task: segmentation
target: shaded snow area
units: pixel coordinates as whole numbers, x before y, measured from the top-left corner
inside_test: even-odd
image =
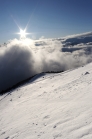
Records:
[[[61,73],[55,74],[40,74],[35,77],[27,83],[21,87],[18,88],[0,97],[0,139],[92,139],[92,63],[89,64],[79,68]]]

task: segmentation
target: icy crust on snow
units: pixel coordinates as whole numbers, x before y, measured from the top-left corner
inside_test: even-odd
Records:
[[[8,95],[0,96],[0,139],[92,139],[92,63],[89,64],[83,67],[78,68],[74,70],[63,72],[65,73],[51,74],[43,74],[38,76],[26,84],[21,87],[16,89]]]

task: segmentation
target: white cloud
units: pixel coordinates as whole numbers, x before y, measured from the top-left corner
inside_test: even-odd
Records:
[[[81,41],[77,42],[78,43],[72,42],[72,40],[74,37],[70,39],[69,37],[64,39],[62,44],[62,39],[41,39],[37,41],[38,40],[32,40],[28,38],[24,40],[16,40],[18,39],[10,40],[7,44],[7,45],[1,47],[0,50],[0,91],[9,87],[10,87],[18,82],[36,74],[37,73],[47,71],[59,71],[66,70],[80,66],[87,63],[92,62],[92,48],[90,44],[88,42],[84,44],[85,40],[89,40],[88,37],[90,38],[90,36],[86,34],[86,37],[83,39],[82,35],[75,37],[75,40],[81,39],[82,37],[82,41],[84,40],[84,42],[81,43]]]

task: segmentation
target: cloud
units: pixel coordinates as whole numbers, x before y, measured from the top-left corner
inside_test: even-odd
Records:
[[[38,73],[48,71],[62,71],[81,66],[90,62],[92,62],[92,50],[91,43],[89,43],[89,40],[84,44],[85,41],[81,43],[81,41],[73,45],[69,38],[68,39],[47,39],[33,40],[26,38],[28,39],[23,40],[19,40],[15,39],[14,40],[10,40],[7,44],[0,47],[0,91],[4,90],[21,81]],[[74,38],[78,39],[80,37],[78,36]],[[82,36],[82,34],[80,38],[84,38]],[[86,35],[85,40],[87,36],[88,38],[88,35]],[[69,40],[69,44],[68,42]]]
[[[89,33],[86,33],[74,35],[69,36],[65,37],[63,43],[69,43],[75,45],[81,43],[85,43],[92,42],[92,32],[87,32]]]
[[[38,39],[40,40],[45,39],[45,38],[46,37],[42,36]]]

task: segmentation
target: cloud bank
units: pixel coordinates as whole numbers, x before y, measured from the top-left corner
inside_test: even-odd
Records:
[[[45,39],[43,38],[39,40],[33,40],[26,38],[28,39],[22,40],[16,40],[18,39],[11,40],[6,44],[1,46],[0,49],[0,91],[4,90],[23,80],[36,74],[41,72],[52,71],[64,71],[69,69],[74,68],[81,66],[90,62],[92,62],[92,33],[88,33],[88,34],[77,35],[70,37],[55,39]]]

